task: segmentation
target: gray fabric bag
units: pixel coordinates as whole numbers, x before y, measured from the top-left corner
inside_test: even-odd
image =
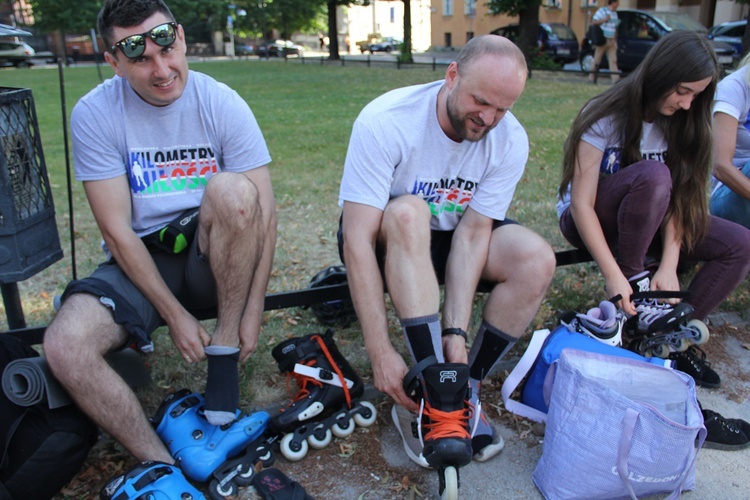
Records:
[[[639,361],[564,348],[559,359],[552,365],[545,382],[545,392],[549,397],[549,408],[542,456],[533,474],[534,482],[546,499],[581,498],[634,498],[656,494],[670,494],[671,499],[694,487],[696,456],[707,434],[696,398],[694,380],[681,372]]]

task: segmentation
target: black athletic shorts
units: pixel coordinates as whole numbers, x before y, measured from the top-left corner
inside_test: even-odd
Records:
[[[439,231],[433,230],[431,233],[431,255],[433,266],[440,284],[444,284],[446,266],[451,247],[454,231]],[[339,253],[342,263],[344,263],[342,224],[343,214],[340,218],[337,236]],[[376,247],[376,255],[381,272],[384,273],[385,263],[385,253],[379,244]],[[503,220],[494,220],[492,228],[493,231],[498,228],[506,225],[513,224],[520,225],[517,221],[507,218]],[[480,289],[485,289],[492,286],[488,283],[480,283]]]

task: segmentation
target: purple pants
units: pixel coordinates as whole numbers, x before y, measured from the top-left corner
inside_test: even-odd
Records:
[[[600,180],[598,186],[595,209],[608,243],[624,275],[629,278],[643,271],[647,256],[659,259],[661,255],[661,239],[660,226],[668,208],[672,186],[671,176],[667,166],[657,161],[643,160]],[[710,216],[707,234],[689,252],[683,249],[680,256],[680,262],[703,262],[702,266],[689,286],[689,297],[685,300],[695,307],[694,318],[702,320],[722,302],[744,279],[750,270],[750,229],[718,217]],[[560,218],[560,228],[563,235],[576,248],[585,248],[568,207]]]

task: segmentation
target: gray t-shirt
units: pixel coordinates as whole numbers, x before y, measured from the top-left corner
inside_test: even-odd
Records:
[[[510,112],[479,142],[462,141],[458,143],[448,138],[440,127],[436,113],[438,92],[444,81],[437,82],[393,90],[379,97],[366,106],[355,121],[348,149],[338,203],[343,206],[344,201],[360,203],[383,210],[390,199],[409,194],[420,196],[427,201],[432,212],[431,228],[435,230],[452,230],[456,227],[467,206],[485,216],[499,220],[504,219],[513,196],[516,185],[523,173],[529,150],[527,133]]]
[[[722,112],[738,120],[736,143],[733,164],[741,169],[750,159],[750,75],[748,65],[743,67],[727,76],[718,84],[714,104],[713,113]],[[714,178],[714,189],[722,184]]]
[[[600,168],[600,176],[608,176],[614,174],[622,168],[621,127],[615,126],[610,116],[597,121],[582,135],[581,139],[599,150],[603,152]],[[661,128],[652,123],[643,122],[642,132],[639,149],[644,160],[654,160],[665,163],[667,152],[667,143]],[[558,200],[557,207],[558,219],[570,205],[570,186],[566,195]]]
[[[76,178],[80,181],[106,180],[127,174],[130,186],[132,205],[132,227],[140,237],[162,228],[186,210],[199,206],[207,180],[218,171],[241,172],[267,165],[271,160],[265,141],[252,112],[245,102],[234,90],[204,74],[190,71],[183,95],[169,106],[158,107],[148,104],[137,95],[126,80],[116,76],[99,85],[76,104],[71,117],[71,125]]]

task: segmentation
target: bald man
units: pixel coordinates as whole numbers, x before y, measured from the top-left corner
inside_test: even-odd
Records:
[[[347,268],[348,281],[372,365],[375,386],[395,399],[392,415],[410,459],[425,467],[463,466],[473,458],[482,462],[498,454],[504,443],[496,427],[479,414],[478,400],[481,381],[522,335],[534,317],[555,270],[554,252],[540,236],[505,217],[528,156],[528,136],[510,110],[524,89],[527,72],[525,60],[518,48],[505,38],[489,35],[472,39],[447,68],[444,80],[390,91],[366,105],[353,126],[339,196],[342,213],[339,235],[339,253]],[[384,292],[387,288],[415,364],[411,371],[390,341]],[[466,344],[476,290],[489,292],[470,353]],[[413,435],[411,422],[417,417],[422,421],[421,439]],[[445,284],[442,322],[440,316],[440,284]],[[405,389],[411,382],[416,389],[416,396]]]

